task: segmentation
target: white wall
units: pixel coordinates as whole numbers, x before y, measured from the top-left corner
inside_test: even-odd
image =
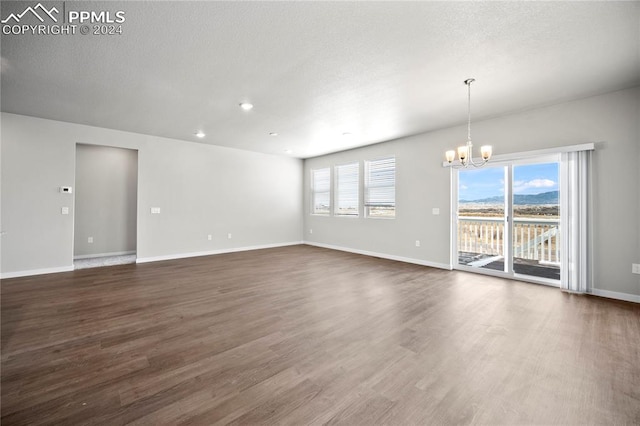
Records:
[[[445,151],[466,141],[466,125],[451,128],[330,155],[305,160],[305,224],[304,237],[307,242],[338,246],[353,250],[379,253],[388,256],[406,258],[420,263],[445,266],[450,264],[450,190],[451,178],[449,170],[441,167]],[[473,134],[476,145],[491,144],[496,154],[510,153],[596,142],[596,150],[593,155],[594,235],[594,287],[604,295],[632,295],[634,300],[640,295],[640,275],[631,274],[631,263],[640,263],[640,135],[640,87],[486,120],[473,122]],[[309,182],[310,170],[356,160],[363,160],[395,154],[397,165],[397,219],[384,220],[310,216]],[[440,216],[431,215],[432,206],[440,208]],[[421,247],[415,247],[415,240],[421,240]]]
[[[302,216],[302,161],[294,159],[208,145],[3,113],[1,134],[2,186],[2,242],[1,272],[4,277],[36,272],[64,270],[72,267],[73,247],[73,195],[62,194],[57,190],[61,186],[73,186],[74,179],[76,143],[121,147],[138,150],[138,205],[137,250],[138,258],[149,259],[297,242],[301,240]],[[161,215],[150,215],[150,207],[161,207]],[[60,214],[63,205],[72,208],[69,215]],[[212,241],[207,240],[208,233],[212,235]],[[226,237],[232,232],[232,240]]]
[[[136,252],[137,200],[137,150],[91,145],[78,144],[76,148],[76,169],[74,195],[75,220],[74,229],[74,257],[84,257],[132,252]],[[91,243],[87,242],[89,238],[93,239]]]

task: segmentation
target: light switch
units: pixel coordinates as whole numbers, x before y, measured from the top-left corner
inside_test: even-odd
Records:
[[[62,207],[61,210],[61,214],[64,215],[68,215],[69,213],[69,207]]]
[[[161,212],[161,208],[159,207],[151,207],[151,214],[160,214]]]

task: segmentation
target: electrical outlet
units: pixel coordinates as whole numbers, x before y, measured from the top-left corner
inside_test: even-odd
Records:
[[[432,208],[432,215],[439,215],[440,213],[440,209],[438,208]]]
[[[94,242],[93,237],[88,237],[88,243],[92,243]]]
[[[415,242],[415,246],[418,247],[420,247],[420,240],[416,240]]]
[[[212,236],[213,235],[209,234],[208,233],[207,238],[210,242],[212,240]]]
[[[309,229],[309,234],[313,234],[313,229]]]
[[[636,274],[640,274],[640,264],[632,264],[632,273]]]
[[[64,215],[68,215],[69,213],[69,207],[62,207],[61,210],[61,214]]]
[[[228,233],[228,239],[231,239],[232,238],[232,234],[230,233]]]

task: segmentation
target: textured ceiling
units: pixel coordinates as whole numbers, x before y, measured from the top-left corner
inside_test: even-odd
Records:
[[[629,87],[640,84],[640,2],[83,2],[42,2],[45,6],[81,10],[125,11],[122,35],[2,35],[1,108],[7,112],[282,155],[290,148],[292,156],[303,158],[333,152],[463,123],[466,118],[466,78],[473,77],[472,102],[474,120]],[[1,19],[38,3],[34,2],[1,2]],[[248,113],[237,106],[243,100],[256,106]],[[193,135],[198,129],[207,133],[202,140]]]

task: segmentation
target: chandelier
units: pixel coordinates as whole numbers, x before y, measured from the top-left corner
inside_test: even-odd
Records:
[[[492,147],[488,145],[481,146],[481,153],[482,161],[476,163],[473,159],[473,146],[471,138],[471,98],[470,91],[471,85],[476,79],[470,78],[464,81],[464,83],[468,88],[468,136],[466,145],[461,146],[457,148],[459,164],[454,165],[452,164],[455,158],[456,151],[450,150],[445,153],[446,159],[454,168],[459,168],[468,167],[470,163],[475,167],[480,167],[486,164],[492,154]]]

